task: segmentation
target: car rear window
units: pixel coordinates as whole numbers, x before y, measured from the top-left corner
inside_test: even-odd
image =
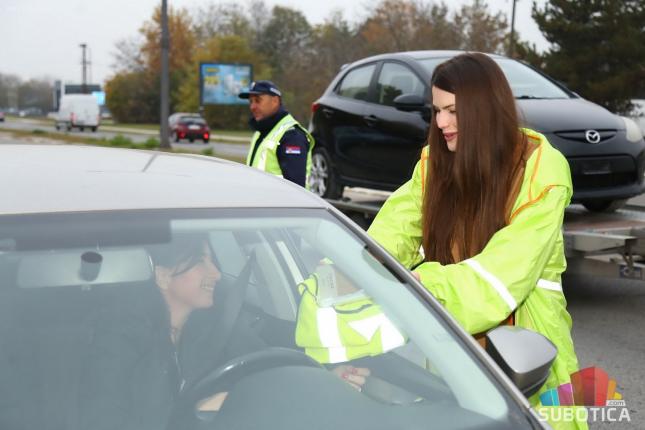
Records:
[[[206,123],[204,119],[195,117],[191,117],[189,118],[184,118],[179,121],[182,124],[187,125],[194,124],[201,125],[205,125]]]

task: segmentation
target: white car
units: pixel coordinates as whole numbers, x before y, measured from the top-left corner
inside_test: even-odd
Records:
[[[545,379],[555,354],[549,342],[535,333],[503,326],[488,336],[508,370],[508,378],[409,273],[353,223],[320,198],[290,182],[238,164],[202,156],[95,147],[0,144],[0,178],[4,184],[0,204],[0,428],[5,429],[273,429],[479,429],[536,429],[544,426],[523,396],[536,391]],[[190,238],[199,238],[198,257],[171,266],[159,255],[174,258],[195,249],[177,245]],[[319,279],[318,291],[310,290],[312,279]],[[320,336],[318,347],[309,337]]]
[[[631,101],[634,106],[632,111],[629,116],[637,123],[640,129],[645,137],[645,99],[632,99]]]

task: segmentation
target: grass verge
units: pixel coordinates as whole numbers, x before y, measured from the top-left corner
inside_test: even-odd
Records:
[[[81,144],[99,146],[137,149],[156,150],[175,153],[199,154],[208,156],[212,156],[241,163],[245,162],[245,157],[225,156],[216,154],[213,148],[208,148],[197,151],[192,151],[185,149],[177,149],[173,148],[169,150],[161,149],[159,140],[152,137],[141,143],[134,142],[129,138],[122,135],[117,135],[111,139],[103,138],[95,138],[83,136],[55,133],[40,129],[26,130],[19,130],[4,128],[0,127],[0,132],[6,133],[20,139],[26,139],[33,138],[37,139],[42,138],[69,144]]]

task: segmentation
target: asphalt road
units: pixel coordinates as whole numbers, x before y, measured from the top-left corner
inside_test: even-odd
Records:
[[[136,143],[142,143],[151,137],[159,138],[157,134],[143,131],[135,133],[124,131],[110,131],[101,126],[96,132],[75,130],[68,132],[63,130],[59,131],[55,130],[52,119],[51,124],[28,119],[18,119],[8,118],[4,122],[0,122],[0,128],[28,131],[39,129],[51,133],[55,133],[63,135],[84,136],[97,139],[103,138],[110,139],[118,135],[121,135],[130,139]],[[214,138],[207,145],[202,142],[192,143],[187,142],[171,143],[172,147],[176,149],[182,149],[196,152],[200,152],[206,149],[211,148],[216,156],[242,158],[246,156],[248,149],[248,145],[244,143],[230,143],[218,141]],[[116,127],[105,127],[108,128],[118,128]]]
[[[617,422],[593,423],[590,428],[595,429],[645,429],[645,283],[625,280],[606,280],[584,276],[564,277],[563,284],[568,303],[568,308],[573,320],[573,338],[581,368],[592,366],[602,367],[617,383],[617,391],[621,393],[629,411],[631,422]]]
[[[583,275],[568,275],[564,274],[563,283],[565,295],[568,301],[568,308],[573,320],[572,333],[580,367],[598,366],[605,370],[609,376],[617,381],[617,390],[623,396],[631,421],[613,422],[608,420],[589,423],[591,429],[645,429],[645,282],[629,280],[596,278]],[[645,207],[645,194],[629,200],[630,205]]]

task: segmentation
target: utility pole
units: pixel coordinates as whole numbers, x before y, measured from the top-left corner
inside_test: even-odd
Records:
[[[87,45],[86,43],[82,43],[79,45],[82,49],[82,63],[81,61],[82,67],[82,93],[85,94],[87,93],[87,68],[90,63],[87,59],[86,53]]]
[[[161,88],[160,131],[160,148],[166,149],[170,149],[168,124],[169,108],[169,49],[170,41],[168,27],[167,4],[167,0],[162,0],[161,13]]]
[[[508,55],[509,57],[513,58],[514,54],[515,36],[514,28],[515,26],[515,18],[516,4],[516,0],[512,0],[512,9],[511,26],[510,37]]]

